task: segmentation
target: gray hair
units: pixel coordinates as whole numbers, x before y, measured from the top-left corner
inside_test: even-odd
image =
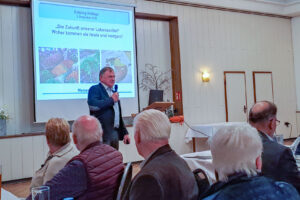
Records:
[[[114,71],[114,69],[110,67],[105,67],[101,69],[99,73],[99,77],[103,76],[106,71],[110,71],[108,72]]]
[[[256,129],[252,127],[246,123],[241,123],[236,125],[227,125],[224,127],[220,128],[210,140],[210,146],[213,159],[213,164],[215,169],[218,173],[220,181],[227,181],[228,175],[235,174],[233,173],[241,172],[245,173],[249,176],[253,176],[257,174],[256,163],[256,158],[260,156],[262,152],[262,144],[261,139]]]
[[[165,139],[169,139],[171,130],[171,125],[169,120],[167,116],[162,112],[157,110],[151,109],[142,112],[135,117],[134,122],[134,132],[135,134],[138,130],[140,133],[140,137],[141,141],[152,141]]]
[[[85,115],[80,117],[75,120],[72,126],[73,133],[77,138],[78,144],[82,146],[86,146],[94,142],[99,141],[101,140],[103,132],[101,125],[98,119],[92,116]]]

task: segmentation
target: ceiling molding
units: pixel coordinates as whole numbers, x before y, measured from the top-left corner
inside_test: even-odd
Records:
[[[189,4],[194,5],[214,7],[222,8],[227,9],[232,9],[240,11],[253,12],[258,13],[275,15],[282,16],[293,17],[300,16],[300,0],[293,0],[289,1],[285,0],[148,0],[153,1],[160,2],[184,5],[188,5]]]

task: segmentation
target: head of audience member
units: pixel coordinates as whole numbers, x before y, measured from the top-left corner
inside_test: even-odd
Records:
[[[162,112],[154,109],[150,109],[142,112],[135,117],[134,122],[134,137],[137,149],[139,154],[146,159],[150,154],[159,148],[167,144],[168,144],[168,140],[170,136],[171,129],[171,125],[167,116]]]
[[[92,143],[99,141],[101,141],[103,132],[101,125],[97,118],[93,117],[94,116],[83,115],[74,121],[73,126],[72,124],[73,138],[74,144],[75,144],[77,148],[80,152],[86,148],[86,147]]]
[[[269,136],[273,137],[274,134],[276,130],[276,122],[278,121],[276,116],[277,114],[277,109],[276,105],[268,101],[261,101],[256,103],[255,103],[251,109],[250,110],[249,117],[249,121],[251,125],[257,129],[257,130],[269,135]]]
[[[249,176],[255,176],[260,169],[261,171],[262,163],[261,158],[262,148],[262,144],[261,139],[256,129],[245,123],[240,123],[242,124],[226,126],[218,130],[215,134],[210,140],[210,146],[213,159],[213,164],[215,168],[218,180],[221,181],[227,181],[228,177],[229,176],[240,172],[245,173]]]
[[[99,75],[99,79],[101,83],[103,83],[110,88],[112,88],[114,86],[115,82],[115,74],[113,68],[109,67],[105,67],[101,69]]]
[[[59,118],[50,118],[46,124],[45,128],[47,144],[48,144],[50,153],[54,153],[55,152],[65,145],[70,142],[70,127],[68,123],[65,119]]]

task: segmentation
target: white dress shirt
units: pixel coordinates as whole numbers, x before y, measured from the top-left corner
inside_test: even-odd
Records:
[[[115,114],[114,121],[114,128],[119,128],[120,120],[120,115],[118,101],[116,103],[115,101],[113,106]],[[109,88],[108,86],[103,83],[100,83],[103,85],[107,92],[110,97],[111,97],[113,93],[112,88]]]

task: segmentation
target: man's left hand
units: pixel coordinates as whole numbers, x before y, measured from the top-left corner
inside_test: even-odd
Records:
[[[130,138],[128,134],[126,135],[124,135],[124,139],[123,140],[124,144],[130,144]]]

